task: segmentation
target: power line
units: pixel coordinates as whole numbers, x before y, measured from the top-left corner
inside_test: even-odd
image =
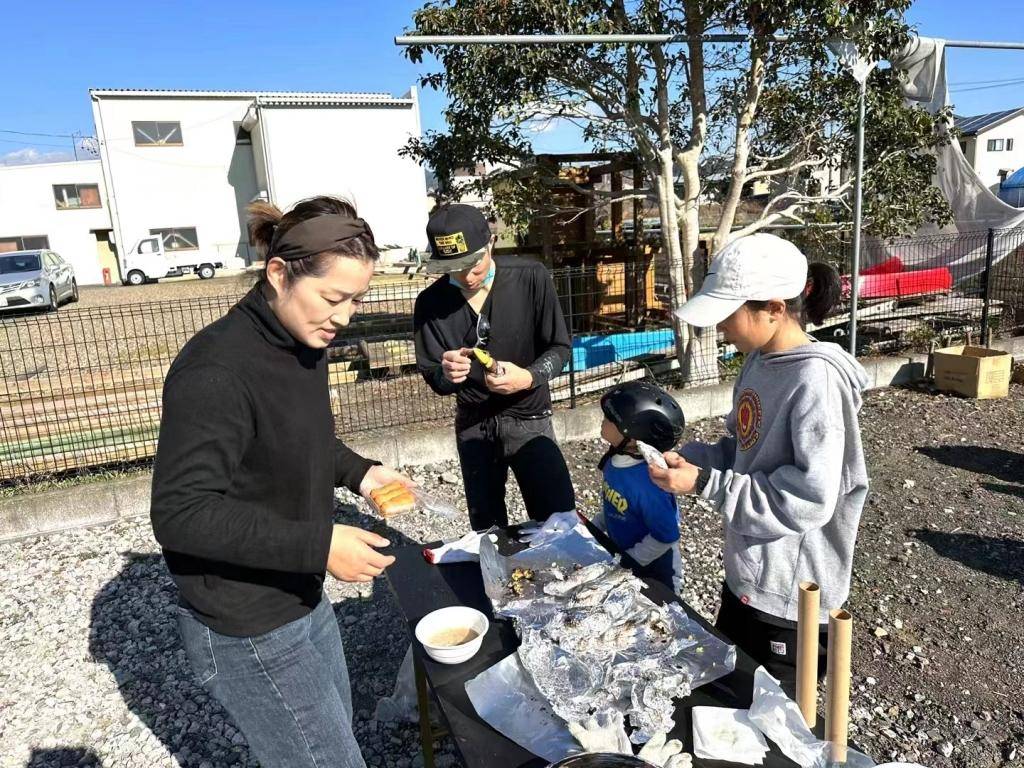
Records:
[[[5,129],[0,129],[0,133],[42,137],[59,138],[76,138],[76,135],[72,134],[37,133]]]
[[[983,85],[968,87],[950,88],[951,91],[960,92],[958,93],[977,91],[1017,86],[1024,84],[1024,78],[990,85]]]
[[[949,83],[950,87],[955,87],[969,85],[976,85],[1002,83],[1009,83],[1024,78],[1024,75],[1008,78],[1003,78],[987,80],[964,81]]]
[[[31,147],[49,147],[70,150],[67,144],[55,144],[34,142],[11,139],[4,139],[0,138],[0,142],[7,143],[16,144]]]

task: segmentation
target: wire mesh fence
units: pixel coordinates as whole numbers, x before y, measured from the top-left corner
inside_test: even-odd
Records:
[[[198,330],[226,314],[242,293],[194,299],[86,308],[69,307],[52,314],[22,314],[0,317],[0,482],[151,458],[156,448],[164,374],[181,348]],[[1024,228],[865,245],[859,283],[858,349],[861,354],[927,349],[967,340],[977,343],[1024,332]],[[651,377],[682,387],[726,380],[737,371],[743,359],[712,330],[695,337],[674,326],[668,264],[657,258],[626,255],[551,271],[571,336],[572,352],[563,372],[550,383],[555,407],[572,407],[624,380]],[[452,419],[455,399],[436,396],[416,371],[412,324],[414,302],[427,280],[416,277],[375,284],[360,313],[329,348],[329,380],[336,429],[342,436]],[[845,278],[845,304],[812,332],[818,337],[847,345],[851,280]],[[849,275],[849,249],[841,246],[810,255],[830,261]],[[500,318],[492,318],[492,335],[500,332]],[[677,355],[680,330],[686,354]]]
[[[1024,229],[989,230],[889,241],[866,241],[862,249],[860,274],[858,281],[857,354],[883,354],[908,350],[921,352],[959,342],[987,343],[990,338],[1018,333],[1024,328]],[[833,263],[843,275],[843,309],[812,330],[817,338],[848,345],[852,293],[850,245],[842,244],[835,249],[820,251],[812,256]]]

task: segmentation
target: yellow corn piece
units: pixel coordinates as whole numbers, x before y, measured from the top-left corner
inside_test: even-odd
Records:
[[[492,356],[485,350],[474,346],[473,351],[477,359],[486,369],[490,370],[494,363]]]

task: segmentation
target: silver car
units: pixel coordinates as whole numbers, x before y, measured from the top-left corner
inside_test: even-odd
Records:
[[[30,250],[0,253],[0,311],[38,308],[53,311],[64,301],[78,302],[79,293],[73,267],[55,252],[48,250]]]

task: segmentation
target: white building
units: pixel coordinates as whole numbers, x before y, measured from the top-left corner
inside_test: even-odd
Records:
[[[960,146],[965,156],[985,185],[996,194],[1002,180],[1024,166],[1024,106],[1019,108],[969,117],[957,116],[954,124],[960,131]]]
[[[201,251],[208,260],[240,265],[255,259],[245,228],[245,206],[254,199],[266,199],[284,209],[301,199],[322,193],[348,197],[372,227],[379,246],[420,246],[427,218],[423,203],[426,192],[423,172],[414,161],[400,157],[397,151],[420,132],[416,90],[399,99],[386,94],[194,91],[91,90],[91,98],[114,238],[123,251],[145,236],[161,234],[168,249]]]
[[[110,246],[110,218],[101,164],[98,160],[9,166],[0,166],[0,252],[37,248],[51,248],[73,265],[78,282],[82,284],[103,282],[103,268],[109,269],[110,280],[118,280],[118,267]]]

